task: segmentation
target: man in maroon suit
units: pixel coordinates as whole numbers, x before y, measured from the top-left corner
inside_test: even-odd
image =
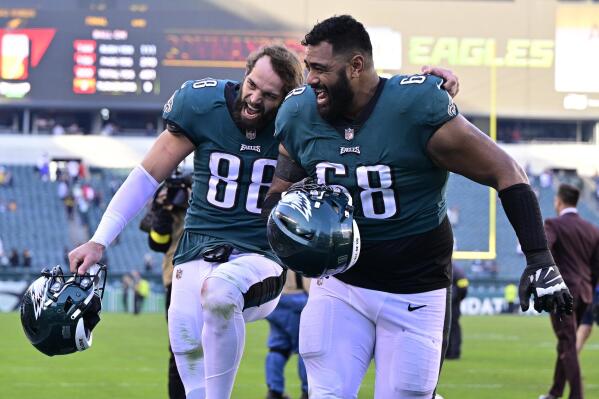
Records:
[[[558,339],[557,351],[558,355],[555,368],[553,384],[548,395],[543,395],[538,399],[553,399],[562,397],[566,381],[570,387],[570,399],[583,399],[583,392],[580,369],[576,347],[576,332],[582,316],[587,307],[593,302],[593,288],[596,281],[599,269],[599,228],[581,218],[578,214],[576,207],[580,193],[577,188],[563,183],[559,188],[554,203],[558,217],[547,219],[544,224],[550,249],[563,277],[574,299],[574,310],[572,315],[551,314],[551,320],[553,328]]]

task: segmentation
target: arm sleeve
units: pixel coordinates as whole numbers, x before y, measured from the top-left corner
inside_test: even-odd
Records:
[[[91,241],[98,243],[106,247],[118,236],[129,222],[143,209],[147,202],[151,199],[159,184],[140,164],[132,171],[111,200],[105,212]]]
[[[506,215],[512,226],[519,240],[523,252],[527,261],[527,269],[534,270],[556,264],[549,249],[538,200],[536,196],[529,185],[524,183],[517,183],[498,192]]]
[[[289,157],[283,154],[279,154],[277,162],[277,166],[275,170],[275,175],[285,181],[290,182],[296,182],[301,180],[307,176],[305,170]]]

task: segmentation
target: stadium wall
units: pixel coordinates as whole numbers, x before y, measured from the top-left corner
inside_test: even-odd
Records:
[[[34,165],[45,153],[51,158],[75,158],[83,160],[88,166],[106,168],[131,168],[140,163],[146,153],[154,141],[154,137],[117,137],[76,135],[54,136],[8,134],[0,136],[0,164],[7,165]],[[529,144],[499,144],[502,148],[518,161],[524,167],[528,164],[534,173],[539,173],[548,168],[576,169],[581,176],[591,176],[599,171],[599,163],[596,158],[599,153],[599,144],[585,143],[531,143]],[[191,165],[193,155],[189,156],[187,164]]]

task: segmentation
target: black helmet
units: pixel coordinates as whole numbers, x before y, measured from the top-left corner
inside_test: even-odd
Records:
[[[272,249],[285,266],[307,277],[316,278],[324,277],[344,272],[356,263],[360,252],[360,235],[357,225],[353,219],[353,209],[350,196],[338,189],[328,186],[309,183],[286,192],[270,214],[267,227],[267,238]]]
[[[49,356],[62,355],[84,350],[90,347],[92,343],[92,330],[100,320],[101,300],[103,296],[106,279],[106,266],[99,264],[91,267],[89,272],[83,275],[64,275],[60,266],[55,266],[52,270],[46,269],[42,270],[41,276],[32,283],[24,294],[21,304],[21,320],[24,331],[30,342],[40,351]]]

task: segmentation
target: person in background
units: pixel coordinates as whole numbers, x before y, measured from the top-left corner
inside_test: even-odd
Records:
[[[65,134],[65,130],[63,126],[59,123],[55,123],[52,129],[52,135],[57,136],[61,136]]]
[[[134,284],[134,314],[139,314],[143,308],[143,304],[145,300],[148,296],[150,291],[150,287],[149,282],[142,277],[139,272],[135,270],[132,273]]]
[[[36,163],[36,169],[38,172],[41,179],[41,180],[45,182],[49,180],[49,156],[47,153],[43,153],[38,159]]]
[[[9,261],[11,266],[15,267],[20,266],[20,262],[19,255],[17,249],[13,247],[9,255]]]
[[[285,384],[284,369],[291,355],[298,352],[300,315],[307,302],[309,283],[309,279],[303,278],[290,270],[287,274],[286,281],[280,301],[274,311],[266,318],[269,323],[270,329],[268,340],[269,351],[266,357],[265,365],[266,373],[266,381],[268,388],[266,399],[290,399],[285,393]],[[297,367],[300,380],[302,393],[300,399],[308,399],[308,386],[306,370],[303,360],[299,354]]]
[[[576,348],[579,355],[584,345],[590,336],[593,328],[593,323],[599,324],[599,284],[596,284],[594,291],[594,296],[592,305],[588,306],[581,320],[581,322],[577,330]]]
[[[5,267],[9,265],[9,260],[4,251],[3,241],[2,240],[0,236],[0,267]]]
[[[175,172],[175,176],[167,179],[156,195],[149,213],[144,219],[148,218],[151,222],[147,228],[140,226],[142,230],[148,232],[149,247],[154,251],[164,253],[162,265],[162,279],[165,290],[165,305],[166,317],[168,322],[168,311],[171,301],[173,270],[173,260],[179,241],[183,234],[184,228],[184,220],[192,185],[191,176],[183,177]],[[170,399],[186,399],[184,386],[180,377],[172,349],[169,342],[168,391]],[[181,273],[174,277],[180,279]]]
[[[462,334],[459,320],[461,315],[460,306],[461,302],[467,295],[469,282],[463,270],[458,266],[454,264],[453,269],[451,299],[451,323],[448,344],[445,359],[459,359],[461,355]]]
[[[124,274],[122,277],[122,299],[123,309],[125,313],[129,313],[129,294],[130,290],[133,286],[133,281],[132,277],[128,274]]]
[[[563,396],[566,381],[570,386],[569,399],[580,399],[584,398],[582,381],[577,349],[577,330],[586,309],[593,300],[593,279],[598,275],[599,267],[599,228],[580,217],[576,208],[580,194],[579,188],[566,184],[560,184],[554,200],[554,206],[558,217],[545,219],[545,228],[549,247],[567,285],[574,299],[573,314],[551,314],[551,323],[558,341],[557,346],[557,354],[553,382],[548,394],[539,396],[539,399],[555,399]]]
[[[13,179],[12,174],[5,166],[0,165],[0,186],[11,187],[13,183]]]
[[[145,254],[144,255],[144,272],[147,273],[152,273],[154,264],[154,260],[151,254],[152,253],[147,253]]]
[[[32,263],[32,257],[31,252],[29,249],[25,248],[23,251],[22,256],[22,265],[25,267],[31,267]]]
[[[510,314],[514,313],[517,309],[515,304],[518,293],[518,290],[516,285],[512,283],[508,283],[504,288],[504,298],[507,305],[506,312]]]

